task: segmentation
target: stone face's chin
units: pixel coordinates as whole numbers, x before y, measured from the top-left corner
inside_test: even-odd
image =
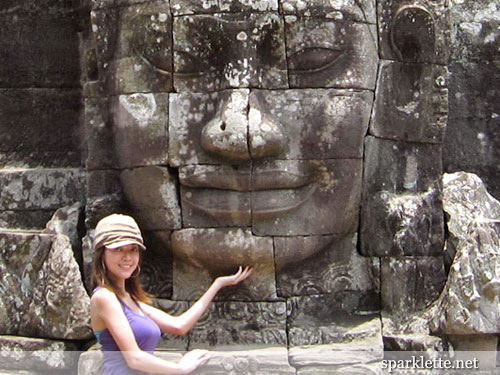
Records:
[[[234,269],[241,265],[249,265],[258,269],[277,263],[281,266],[292,261],[298,261],[325,248],[335,238],[330,236],[320,236],[298,237],[299,242],[305,239],[318,238],[317,242],[309,241],[307,252],[300,246],[288,246],[290,251],[286,254],[280,254],[276,260],[273,248],[273,238],[254,235],[250,229],[234,228],[188,228],[172,232],[172,250],[179,260],[183,260],[193,265],[216,273]],[[299,254],[289,254],[298,250]],[[294,241],[290,237],[287,241]],[[273,267],[268,271],[275,271]]]

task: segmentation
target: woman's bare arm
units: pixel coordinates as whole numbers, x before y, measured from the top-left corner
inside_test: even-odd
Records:
[[[163,332],[166,332],[179,335],[183,335],[187,334],[200,318],[206,310],[220,289],[224,287],[238,284],[248,278],[252,272],[252,268],[248,267],[244,269],[240,267],[237,273],[229,276],[218,277],[194,305],[181,315],[177,316],[172,316],[160,310],[145,304],[141,304],[141,306],[151,319],[155,321]]]

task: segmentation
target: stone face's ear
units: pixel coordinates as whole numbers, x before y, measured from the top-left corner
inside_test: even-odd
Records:
[[[447,64],[450,52],[450,39],[451,21],[448,0],[428,0],[424,1],[416,0],[381,0],[377,1],[380,53],[381,59],[392,60],[409,63],[426,63],[443,65]]]
[[[424,62],[433,61],[436,48],[436,35],[435,24],[432,16],[425,8],[417,6],[405,6],[398,10],[392,23],[390,33],[390,41],[392,49],[400,61],[407,62]]]

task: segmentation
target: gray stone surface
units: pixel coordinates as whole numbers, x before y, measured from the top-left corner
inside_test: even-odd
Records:
[[[475,173],[485,182],[491,194],[500,199],[500,193],[498,179],[499,174],[498,153],[500,138],[498,132],[498,125],[500,109],[498,99],[498,66],[500,55],[497,46],[498,34],[497,30],[500,24],[500,15],[497,2],[489,0],[471,1],[453,1],[450,9],[453,22],[452,33],[452,52],[450,64],[450,118],[443,150],[443,163],[446,172],[466,171]]]
[[[381,324],[379,314],[372,311],[346,311],[343,306],[344,300],[334,295],[323,294],[314,296],[294,297],[287,299],[287,317],[289,347],[314,346],[319,345],[348,343],[357,339],[373,338],[381,341]],[[373,349],[382,350],[374,345]]]
[[[230,12],[246,11],[253,12],[257,12],[274,11],[278,10],[278,0],[256,0],[252,1],[240,0],[232,1],[234,0],[214,0],[205,2],[201,2],[196,0],[172,0],[171,5],[172,11],[174,15],[199,14],[207,13]]]
[[[498,199],[500,195],[498,180],[498,169],[500,134],[498,130],[500,107],[497,100],[498,94],[497,88],[500,83],[499,62],[486,60],[474,61],[453,61],[449,68],[451,73],[450,80],[450,110],[447,135],[443,147],[443,166],[446,172],[452,172],[464,170],[475,173],[483,180],[491,193]]]
[[[84,124],[87,135],[87,150],[86,167],[90,172],[101,169],[117,167],[117,159],[113,144],[113,139],[112,124],[110,121],[108,111],[108,100],[103,98],[85,98]]]
[[[99,75],[108,93],[113,94],[164,92],[172,91],[172,38],[170,9],[168,3],[161,1],[140,3],[121,8],[111,8],[96,10],[91,13],[92,28],[96,42]]]
[[[365,163],[361,217],[361,253],[365,255],[392,256],[404,255],[423,256],[441,255],[444,239],[444,221],[442,209],[441,154],[441,145],[399,142],[368,137],[366,138]]]
[[[0,48],[3,52],[0,57],[0,87],[17,87],[21,88],[32,87],[62,88],[73,87],[78,87],[79,75],[78,39],[77,32],[80,24],[77,22],[76,1],[65,2],[66,8],[61,6],[62,2],[51,1],[50,5],[45,1],[19,1],[0,9],[0,21],[3,26],[0,32]],[[11,70],[16,66],[15,73]]]
[[[3,227],[12,228],[24,228],[28,229],[39,228],[44,228],[46,223],[57,208],[79,202],[85,201],[86,189],[86,173],[84,169],[66,168],[8,168],[0,170],[0,184],[2,188],[2,193],[0,197],[0,222]]]
[[[168,155],[168,94],[160,93],[138,93],[129,95],[120,95],[110,99],[110,110],[113,115],[113,133],[114,149],[120,168],[128,168],[153,165],[163,165],[167,163]]]
[[[189,334],[189,345],[191,349],[200,347],[218,350],[251,347],[286,347],[287,341],[286,306],[285,302],[216,302],[210,306],[209,310]]]
[[[76,369],[80,352],[79,353],[77,344],[69,342],[44,339],[13,336],[0,336],[0,373],[6,370],[19,370],[23,373],[37,374],[44,373],[73,373]]]
[[[297,367],[314,366],[328,366],[349,365],[367,363],[378,361],[383,358],[383,347],[381,331],[381,323],[378,316],[364,316],[342,315],[333,313],[332,318],[337,322],[336,333],[336,337],[330,336],[332,342],[328,344],[303,345],[296,346],[291,342],[292,347],[289,350],[289,356],[290,364]],[[333,334],[334,329],[330,328]]]
[[[79,114],[81,107],[80,94],[77,89],[69,88],[3,88],[0,84],[0,130],[2,134],[0,141],[0,151],[5,152],[15,152],[20,156],[31,156],[25,161],[29,165],[37,165],[47,162],[52,165],[56,162],[49,158],[51,154],[58,156],[68,152],[74,152],[82,155],[84,148],[82,144],[84,139],[79,124]],[[59,167],[63,167],[68,158],[60,158]]]
[[[500,234],[499,217],[500,203],[492,198],[488,193],[476,175],[463,173],[447,174],[444,178],[444,208],[448,215],[449,229],[451,234],[449,243],[456,251],[445,288],[437,302],[431,327],[434,332],[459,335],[468,334],[489,334],[498,332],[499,326],[497,317],[500,306],[499,301],[500,279],[497,265],[500,255],[498,249]]]
[[[135,216],[142,229],[147,230],[153,230],[178,229],[181,225],[181,211],[177,200],[178,192],[177,182],[172,173],[168,168],[156,166],[145,167],[123,170],[120,177],[127,202],[134,211]]]
[[[438,298],[443,288],[446,281],[446,275],[443,261],[443,257],[412,257],[396,258],[389,257],[381,259],[381,295],[382,307],[386,312],[390,312],[403,317],[417,311],[422,311]]]
[[[343,301],[341,308],[349,312],[360,311],[374,311],[380,309],[379,300],[380,275],[379,260],[360,256],[356,249],[358,237],[355,233],[341,236],[274,237],[274,242],[277,284],[279,296],[286,297],[322,294],[334,294]]]
[[[61,339],[87,339],[91,337],[89,309],[90,302],[83,286],[78,264],[74,260],[70,242],[67,236],[43,234],[35,232],[21,232],[2,230],[0,234],[1,261],[0,265],[2,269],[0,286],[4,292],[1,299],[0,318],[2,329],[2,334]]]
[[[448,71],[446,67],[431,64],[425,65],[413,63],[405,63],[383,60],[380,65],[375,103],[370,126],[370,134],[379,137],[407,141],[433,143],[442,143],[447,125],[448,103]]]
[[[370,0],[362,2],[354,0],[304,0],[285,0],[281,2],[281,8],[284,14],[288,14],[300,16],[325,18],[329,18],[337,20],[354,20],[359,22],[376,23],[376,0]]]

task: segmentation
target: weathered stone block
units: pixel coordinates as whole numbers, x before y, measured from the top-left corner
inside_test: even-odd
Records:
[[[154,166],[123,170],[120,177],[125,196],[134,213],[136,219],[143,230],[174,229],[180,228],[181,224],[180,207],[177,199],[178,195],[176,179],[168,168]]]
[[[282,375],[295,375],[295,369],[289,365],[286,347],[268,347],[270,348],[256,349],[251,348],[243,351],[220,351],[212,352],[213,356],[208,363],[193,372],[193,375],[233,375],[250,373],[253,375],[267,375],[271,374]]]
[[[84,166],[84,162],[82,152],[78,150],[74,151],[31,151],[12,151],[0,152],[0,168],[11,168],[15,169],[30,168],[59,168],[63,167],[68,168],[80,168]]]
[[[1,296],[0,320],[3,334],[60,339],[88,339],[93,335],[90,327],[90,301],[83,287],[79,268],[73,257],[70,242],[67,236],[42,234],[34,232],[18,232],[3,230],[0,234],[0,266],[1,270],[0,285],[6,293]]]
[[[369,258],[360,256],[357,251],[357,234],[351,234],[344,236],[274,237],[275,261],[277,269],[277,283],[279,295],[285,297],[321,294],[335,294],[342,300],[342,309],[349,312],[374,311],[379,309],[379,280],[380,280],[378,259]]]
[[[382,350],[381,322],[378,314],[372,312],[352,313],[342,310],[344,301],[336,295],[318,295],[288,298],[287,303],[287,316],[288,338],[290,347],[305,346],[311,346],[311,350],[314,354],[314,346],[319,346],[336,343],[340,345],[359,340],[364,343],[364,338],[371,342],[370,350]],[[302,353],[299,349],[297,355],[305,361],[310,360],[312,364],[342,364],[330,362],[333,358],[325,358],[325,362],[315,362],[313,357],[307,359],[306,352]],[[292,363],[298,364],[291,358]]]
[[[376,99],[370,126],[370,133],[377,137],[417,142],[442,143],[447,123],[448,103],[448,92],[447,88],[448,74],[446,67],[435,65],[427,65],[411,63],[402,63],[391,61],[381,61],[376,93]]]
[[[340,365],[336,366],[308,366],[297,369],[297,375],[383,375],[384,373],[381,361],[377,362],[356,364],[352,365],[344,366]],[[341,352],[337,355],[341,356],[344,354]],[[355,355],[357,353],[351,353]]]
[[[494,200],[486,191],[477,176],[464,173],[445,176],[444,206],[449,218],[450,240],[450,245],[456,252],[449,274],[447,283],[437,303],[434,311],[431,329],[435,332],[460,335],[467,334],[492,334],[499,331],[498,315],[500,306],[499,300],[500,282],[499,268],[500,254],[498,250],[500,243],[500,226],[498,220],[498,215],[500,208],[500,203]]]
[[[287,88],[288,84],[286,70],[286,63],[283,19],[275,12],[264,12],[250,13],[218,13],[211,16],[195,15],[174,17],[173,27],[174,61],[174,87],[176,91],[213,91],[231,88],[254,87],[268,89]]]
[[[252,90],[250,97],[250,105],[263,114],[270,114],[282,126],[286,144],[285,150],[279,155],[279,159],[320,159],[361,158],[363,153],[362,141],[367,132],[369,119],[373,103],[373,93],[365,91],[326,89],[306,89],[283,90],[277,91]]]
[[[419,1],[393,0],[382,0],[377,2],[377,8],[381,57],[385,59],[407,62],[415,62],[434,63],[446,65],[449,57],[451,42],[450,38],[451,22],[449,6],[446,1],[427,3],[423,3]]]
[[[151,2],[151,0],[90,0],[91,5],[92,9],[109,8],[117,7],[121,7],[138,4],[146,2]]]
[[[188,350],[189,340],[189,335],[181,336],[177,336],[169,334],[163,334],[158,344],[157,350],[167,349],[165,350]],[[164,299],[158,299],[154,300],[154,306],[160,309],[171,315],[176,316],[180,315],[184,312],[190,307],[188,302],[182,301],[175,301]]]
[[[423,310],[431,305],[431,303],[437,300],[446,282],[446,276],[442,257],[407,257],[403,258],[381,258],[381,297],[383,309],[396,315],[406,316],[410,313]]]
[[[86,187],[86,173],[83,169],[33,169],[11,170],[7,169],[0,172],[0,179],[2,186],[2,194],[0,197],[0,210],[27,210],[54,209],[77,202],[85,201]]]
[[[167,92],[172,90],[172,22],[168,2],[158,1],[153,2],[134,4],[126,7],[96,10],[91,13],[92,28],[96,42],[99,77],[107,88],[109,94],[115,94],[161,92]]]
[[[0,32],[0,87],[43,87],[58,88],[78,87],[80,75],[79,68],[80,64],[78,50],[79,50],[78,29],[79,23],[76,17],[77,13],[62,12],[55,7],[42,8],[43,4],[35,13],[32,8],[22,10],[23,4],[16,2],[17,9],[0,13],[0,21],[2,25]],[[38,2],[31,2],[30,7],[37,7]],[[73,3],[75,11],[78,7]],[[51,110],[46,112],[51,115]],[[39,9],[44,9],[43,13]]]
[[[108,104],[108,99],[100,98],[85,99],[85,114],[84,119],[87,138],[87,154],[86,167],[89,171],[100,169],[105,169],[116,168],[118,164],[115,151],[113,147],[114,142],[113,139],[112,124],[109,119]]]
[[[186,299],[191,300],[202,295],[211,283],[214,277],[235,272],[240,265],[248,265],[254,268],[253,275],[242,284],[234,288],[224,288],[218,295],[218,299],[257,300],[263,301],[276,299],[275,275],[272,238],[254,236],[248,229],[234,228],[222,229],[210,229],[184,229],[172,232],[172,250],[175,256],[174,265],[174,299]]]
[[[59,156],[61,152],[78,152],[82,151],[79,114],[81,106],[80,90],[72,89],[61,89],[0,89],[0,131],[2,135],[0,142],[0,150],[4,152],[14,151],[18,152],[42,154],[48,152],[56,152]]]
[[[250,12],[265,11],[278,11],[278,0],[255,0],[250,2],[243,0],[214,0],[205,2],[201,2],[197,0],[171,0],[171,8],[174,15],[204,14],[205,13],[232,12],[239,12],[246,11]]]
[[[272,171],[277,175],[275,188],[268,184],[268,190],[256,191],[252,192],[252,219],[253,231],[260,235],[292,236],[301,235],[339,234],[351,233],[357,229],[361,187],[362,161],[358,159],[341,159],[333,160],[303,161],[305,168],[312,175],[317,177],[312,181],[306,180],[305,186],[296,186],[292,189],[280,185],[280,174],[284,176],[289,165],[295,165],[294,161],[280,161],[263,163],[255,167],[255,175],[258,176]]]
[[[313,369],[325,369],[324,367],[334,370],[336,366],[350,366],[370,363],[371,362],[380,361],[383,357],[383,346],[381,332],[381,325],[378,317],[368,316],[351,316],[349,317],[337,318],[336,328],[338,332],[338,336],[334,343],[328,344],[295,346],[289,349],[289,356],[290,364],[303,370],[305,374],[313,373]],[[340,319],[347,319],[342,324]]]
[[[363,202],[361,206],[361,254],[366,255],[419,255],[424,256],[441,255],[444,238],[444,221],[442,209],[441,150],[440,145],[398,142],[367,137],[365,144],[365,163],[363,189]]]
[[[282,12],[287,15],[294,15],[307,17],[328,18],[336,20],[353,20],[358,22],[362,22],[376,24],[376,15],[375,0],[366,0],[362,2],[354,0],[304,0],[285,0],[281,2]]]
[[[499,39],[497,30],[500,24],[500,19],[498,9],[498,4],[490,0],[479,0],[474,2],[465,2],[453,4],[451,11],[453,24],[452,33],[452,40],[454,48],[452,50],[451,59],[455,61],[474,61],[481,62],[498,60],[498,51],[497,47]]]
[[[92,170],[88,172],[87,181],[87,197],[91,198],[95,198],[102,197],[108,194],[120,194],[122,191],[120,177],[120,171],[111,169],[104,170]]]
[[[348,21],[337,21],[332,19],[286,16],[285,21],[286,25],[287,57],[290,83],[290,87],[332,87],[366,89],[374,90],[377,72],[378,52],[376,34],[376,26],[364,23],[359,23]]]
[[[97,375],[102,373],[102,359],[103,355],[101,350],[90,350],[85,352],[81,353],[78,363],[78,375]]]
[[[221,350],[225,348],[268,346],[286,346],[287,342],[286,325],[286,302],[217,302],[212,304],[205,315],[189,334],[189,344],[191,349],[200,347]]]
[[[8,369],[13,370],[20,370],[19,374],[25,374],[28,370],[34,374],[47,373],[58,373],[63,371],[70,374],[76,370],[79,354],[77,345],[69,342],[32,338],[12,336],[0,336],[0,374],[8,374],[11,372],[3,372]],[[12,372],[12,374],[17,374],[17,372]]]
[[[159,93],[153,94],[141,94],[121,95],[110,99],[110,110],[113,115],[113,122],[114,150],[121,168],[129,168],[141,166],[167,164],[168,156],[168,94]]]
[[[8,210],[0,211],[0,227],[3,228],[30,229],[42,229],[49,220],[54,212],[54,210],[34,210],[26,211]]]
[[[500,198],[500,184],[498,184],[500,149],[500,105],[497,99],[500,94],[497,88],[500,87],[500,63],[496,62],[483,61],[478,63],[458,62],[450,64],[450,91],[455,94],[450,96],[450,111],[446,137],[443,147],[443,163],[445,171],[451,172],[465,170],[478,174],[486,184],[489,190],[495,197]]]
[[[173,256],[171,250],[171,231],[165,230],[160,231],[142,231],[147,250],[144,254],[143,261],[141,265],[141,273],[140,280],[146,291],[157,298],[171,298],[173,286]]]

